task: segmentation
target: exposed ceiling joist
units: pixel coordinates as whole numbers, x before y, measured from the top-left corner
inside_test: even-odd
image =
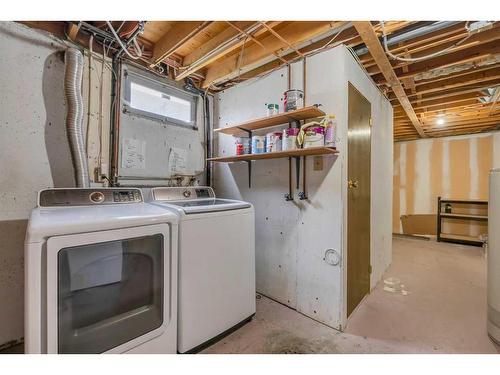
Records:
[[[271,55],[288,49],[286,43],[271,34],[266,36],[259,40],[261,45],[251,41],[247,41],[248,45],[245,48],[242,58],[240,60],[240,54],[233,54],[226,57],[220,63],[210,66],[207,71],[205,80],[203,84],[204,88],[209,87],[212,83],[220,81],[230,76],[239,70],[247,69],[260,63],[265,61]],[[298,21],[286,25],[278,31],[290,44],[294,45],[302,42],[324,33],[331,29],[338,27],[340,23],[332,22],[318,22]]]
[[[187,41],[210,24],[212,21],[179,21],[161,39],[154,44],[153,56],[151,65],[155,65],[171,55]]]
[[[242,35],[238,30],[232,27],[228,27],[223,31],[198,48],[188,55],[184,57],[183,62],[184,69],[176,76],[176,80],[180,80],[201,69],[242,46],[245,38],[237,38]],[[251,21],[243,21],[237,22],[233,22],[240,28],[250,33],[258,23]],[[254,35],[258,36],[260,32],[256,31]]]
[[[379,67],[382,73],[391,87],[419,135],[422,137],[426,137],[419,120],[407,96],[386,55],[370,22],[366,21],[356,21],[352,23],[356,29],[369,50],[373,58]]]

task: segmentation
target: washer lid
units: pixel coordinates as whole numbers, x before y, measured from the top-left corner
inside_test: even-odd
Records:
[[[206,199],[183,200],[179,201],[157,202],[156,203],[162,206],[172,206],[178,210],[182,210],[184,213],[188,214],[205,213],[209,212],[226,211],[239,209],[250,208],[251,204],[241,201],[227,199],[211,198]]]

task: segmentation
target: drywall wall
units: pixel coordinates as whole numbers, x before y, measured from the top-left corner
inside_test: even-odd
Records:
[[[409,223],[406,232],[414,232],[418,234],[435,234],[436,223],[437,197],[464,199],[488,199],[488,173],[491,168],[500,166],[500,132],[464,136],[433,139],[426,139],[396,143],[394,147],[394,183],[393,206],[393,233],[403,233],[403,227],[401,217]],[[483,222],[468,223],[465,221],[449,220],[444,222],[443,232],[474,236],[487,232],[487,225]]]
[[[24,275],[23,256],[25,231],[30,211],[36,204],[36,194],[38,190],[53,187],[74,187],[74,174],[65,127],[65,103],[63,83],[65,70],[63,52],[68,46],[50,36],[14,22],[0,22],[0,100],[0,298],[2,305],[0,312],[0,347],[10,341],[20,340],[23,336],[23,315]],[[97,56],[90,65],[86,54],[83,83],[85,131],[88,127],[89,170],[91,177],[99,159],[109,167],[109,113],[111,72],[105,67],[101,76],[102,65]],[[87,112],[89,87],[91,95],[91,109]],[[104,82],[102,104],[100,84]],[[102,150],[100,158],[97,153]]]
[[[205,136],[204,107],[202,98],[198,97],[196,113],[196,129],[160,121],[156,119],[126,112],[120,110],[120,119],[119,142],[121,151],[126,150],[122,145],[126,142],[138,142],[143,149],[144,163],[138,164],[132,168],[123,163],[123,153],[119,152],[119,180],[121,184],[130,185],[173,185],[190,183],[190,177],[196,178],[198,184],[204,184],[205,154]],[[123,65],[123,71],[131,71],[149,80],[161,83],[167,86],[182,90],[183,84],[165,78],[159,77],[142,69],[128,65]],[[172,172],[173,154],[174,150],[181,153],[185,151],[185,159],[183,163],[185,170],[178,176],[186,176],[180,181],[176,180],[177,174]],[[121,97],[122,107],[125,103],[125,84],[122,84],[122,93]]]
[[[391,201],[392,157],[392,108],[361,69],[345,47],[341,46],[307,58],[306,105],[321,104],[324,112],[337,115],[340,156],[323,156],[323,170],[313,169],[313,158],[307,158],[307,181],[308,201],[299,201],[295,187],[295,162],[293,162],[294,202],[284,201],[284,195],[288,190],[288,159],[263,160],[252,163],[252,187],[248,188],[248,173],[246,163],[214,164],[214,185],[219,196],[246,200],[254,204],[256,212],[256,266],[258,291],[334,328],[343,328],[346,322],[346,298],[345,287],[346,253],[347,141],[347,88],[350,80],[372,104],[372,177],[371,193],[378,198],[372,200],[371,258],[373,270],[370,287],[374,287],[391,260],[391,217],[386,213]],[[281,103],[281,95],[287,88],[287,69],[283,68],[268,75],[264,78],[243,83],[220,93],[216,101],[216,127],[223,127],[253,118],[265,116],[267,103]],[[218,155],[229,155],[235,153],[234,138],[222,134],[217,136],[214,149]],[[291,87],[299,89],[303,88],[302,61],[291,65]],[[333,266],[324,261],[327,249],[335,249],[342,259],[339,265]]]

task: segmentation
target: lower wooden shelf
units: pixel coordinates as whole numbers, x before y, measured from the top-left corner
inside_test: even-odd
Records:
[[[208,158],[207,161],[218,162],[235,162],[242,161],[261,160],[266,159],[285,158],[292,157],[313,156],[333,154],[338,154],[338,150],[332,147],[321,146],[323,147],[313,147],[309,148],[292,150],[284,151],[280,151],[257,154],[250,154],[227,156]]]
[[[451,234],[445,233],[441,233],[439,240],[442,242],[447,242],[463,244],[477,246],[482,246],[483,242],[477,237],[462,235]]]

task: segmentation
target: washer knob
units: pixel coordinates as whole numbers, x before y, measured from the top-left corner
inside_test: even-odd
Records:
[[[95,203],[101,203],[104,201],[105,197],[103,193],[101,192],[95,191],[97,192],[92,192],[89,196],[90,200]]]
[[[191,196],[191,192],[190,190],[186,190],[183,192],[183,196],[187,198],[189,198]]]

